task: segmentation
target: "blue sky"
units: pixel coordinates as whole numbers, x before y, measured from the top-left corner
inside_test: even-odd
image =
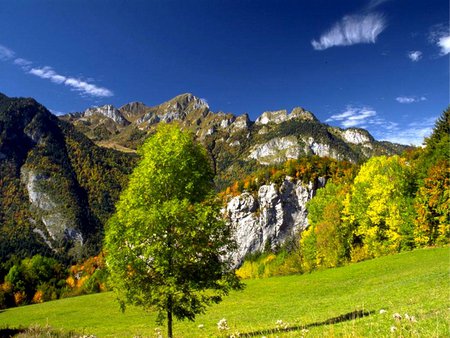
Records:
[[[378,139],[410,144],[421,144],[424,136],[430,132],[435,120],[449,104],[449,0],[274,0],[270,1],[228,0],[140,1],[0,0],[0,91],[9,96],[33,97],[57,114],[84,110],[89,107],[111,103],[118,107],[132,101],[141,101],[150,106],[161,103],[179,94],[189,92],[207,100],[212,110],[230,112],[238,115],[247,112],[253,120],[266,110],[289,109],[299,105],[311,111],[322,121],[334,126],[366,128]]]

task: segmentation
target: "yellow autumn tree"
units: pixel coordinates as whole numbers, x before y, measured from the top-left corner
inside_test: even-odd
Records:
[[[371,258],[394,252],[407,248],[411,248],[414,244],[413,231],[415,214],[413,206],[414,184],[411,169],[405,159],[398,156],[387,157],[382,156],[372,158],[362,166],[354,181],[351,191],[344,202],[343,218],[354,230],[355,241],[352,256],[363,251],[367,257],[358,257],[358,260],[365,258]]]

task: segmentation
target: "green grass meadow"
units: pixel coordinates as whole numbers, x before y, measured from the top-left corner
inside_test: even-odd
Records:
[[[212,307],[203,315],[198,316],[195,322],[176,322],[174,326],[174,337],[224,337],[239,332],[241,337],[431,337],[450,337],[450,248],[423,249],[380,258],[339,268],[314,272],[310,274],[251,280],[246,281],[246,290],[239,292],[234,292],[220,304]],[[87,335],[92,334],[98,337],[156,337],[155,314],[142,312],[139,308],[128,307],[125,313],[121,313],[112,293],[103,293],[8,309],[0,313],[0,328],[28,327],[36,324]],[[225,317],[230,328],[225,334],[218,331],[217,322]],[[400,321],[393,318],[395,312],[403,317]],[[405,314],[415,317],[412,321],[405,318]],[[277,320],[283,320],[283,325],[277,327]],[[166,327],[160,326],[164,336]]]

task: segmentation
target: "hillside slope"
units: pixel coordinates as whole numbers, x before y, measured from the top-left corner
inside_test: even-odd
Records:
[[[32,99],[18,98],[9,98],[0,94],[0,198],[0,261],[4,262],[14,255],[22,257],[38,253],[72,259],[98,252],[103,225],[110,214],[135,160],[134,156],[98,147],[82,134],[76,131],[71,125],[59,120],[44,107]]]
[[[449,325],[450,313],[448,307],[448,266],[449,248],[423,249],[380,258],[334,269],[330,269],[309,274],[246,281],[247,286],[244,291],[231,293],[223,302],[208,309],[207,313],[197,317],[195,322],[175,322],[174,332],[177,337],[203,337],[220,336],[216,322],[225,317],[230,328],[227,335],[239,331],[243,337],[261,336],[274,337],[334,337],[338,336],[377,337],[405,336],[420,337],[446,337],[450,335]],[[99,337],[153,336],[155,332],[155,315],[146,313],[137,308],[129,307],[124,314],[118,308],[113,292],[65,299],[41,304],[9,309],[0,314],[0,327],[28,326],[33,324],[48,325],[56,329],[62,328],[85,334],[94,334]],[[278,319],[287,324],[285,329],[277,325]],[[397,312],[403,318],[397,321],[392,317]],[[405,315],[414,316],[415,321],[408,320]]]

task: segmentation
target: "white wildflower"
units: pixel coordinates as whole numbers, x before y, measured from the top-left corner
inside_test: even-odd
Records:
[[[398,313],[394,313],[393,316],[394,319],[397,320],[401,320],[402,318],[402,316]]]
[[[222,331],[230,330],[229,329],[228,324],[226,319],[224,318],[220,320],[217,325],[219,330]]]
[[[163,338],[162,332],[160,328],[155,328],[155,337],[158,338]]]
[[[284,329],[288,328],[289,324],[290,323],[287,323],[282,320],[278,320],[277,319],[276,324],[278,330],[283,329]]]
[[[417,321],[414,316],[409,316],[406,312],[404,316],[405,318],[405,319],[411,322],[417,322]]]
[[[384,309],[382,309],[378,312],[381,314],[387,313],[388,312]]]
[[[204,324],[199,324],[198,327],[199,329],[203,329],[204,328]]]
[[[391,332],[395,332],[397,329],[397,327],[395,326],[391,326],[390,330]]]

